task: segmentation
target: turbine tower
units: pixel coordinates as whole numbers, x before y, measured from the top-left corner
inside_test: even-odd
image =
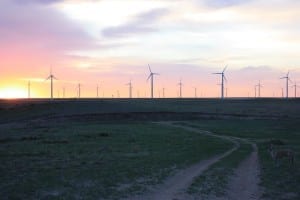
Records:
[[[263,87],[260,82],[260,79],[259,82],[256,86],[258,89],[258,97],[262,96],[259,94],[261,94],[260,91],[261,87]]]
[[[286,98],[288,98],[288,94],[289,84],[289,80],[291,82],[290,78],[289,77],[289,71],[285,77],[281,77],[280,79],[286,79]]]
[[[153,87],[154,77],[156,75],[160,75],[157,73],[153,73],[151,69],[149,63],[148,65],[150,73],[147,79],[148,82],[149,78],[151,78],[151,98],[155,97],[154,96],[153,94],[154,86]]]
[[[28,81],[28,98],[30,98],[30,89],[31,85],[30,81]]]
[[[292,86],[294,89],[294,93],[296,99],[297,97],[297,87],[300,87],[296,84],[298,83],[295,81],[293,86]]]
[[[63,98],[65,98],[65,87],[63,87]]]
[[[129,98],[132,98],[132,83],[130,79],[130,82],[125,85],[128,85],[129,87]]]
[[[48,80],[50,79],[51,87],[51,99],[53,99],[53,79],[57,79],[56,80],[58,79],[52,74],[52,66],[50,69],[50,75],[45,79]]]
[[[78,83],[78,98],[82,97],[81,96],[81,85],[82,84]]]
[[[222,72],[218,73],[212,73],[215,74],[220,74],[221,76],[221,99],[224,99],[224,80],[227,81],[227,80],[224,73],[227,67],[226,65]]]
[[[179,97],[182,98],[182,86],[183,84],[181,78],[179,84],[178,82],[179,88]]]
[[[162,93],[164,99],[165,97],[165,88],[163,88],[162,91],[163,95]]]
[[[99,93],[98,90],[99,92],[99,87],[97,83],[97,98],[99,97]]]

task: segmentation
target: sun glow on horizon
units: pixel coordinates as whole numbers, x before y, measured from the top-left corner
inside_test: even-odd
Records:
[[[18,87],[7,87],[5,88],[0,88],[0,98],[5,99],[9,99],[22,98],[26,98],[28,97],[28,93],[26,89]]]

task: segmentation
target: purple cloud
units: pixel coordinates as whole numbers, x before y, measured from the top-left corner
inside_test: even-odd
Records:
[[[46,50],[59,51],[78,50],[89,48],[96,47],[94,39],[87,34],[82,27],[81,27],[61,13],[50,7],[46,6],[37,6],[33,4],[24,6],[24,5],[7,1],[0,1],[0,7],[4,9],[0,13],[0,41],[2,45],[12,46],[16,45],[20,46],[33,48],[36,50]],[[39,2],[50,2],[50,0],[45,0]]]
[[[62,1],[64,0],[12,0],[16,3],[23,4],[50,4]]]
[[[110,27],[105,29],[102,31],[102,35],[106,37],[122,37],[135,34],[152,32],[157,30],[157,28],[155,28],[154,23],[160,19],[168,13],[169,11],[165,9],[156,9],[136,16],[134,20],[126,24],[114,27]]]
[[[211,7],[218,8],[233,6],[243,4],[248,2],[251,0],[205,0],[205,4]]]

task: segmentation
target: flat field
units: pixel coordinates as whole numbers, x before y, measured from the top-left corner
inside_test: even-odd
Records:
[[[261,197],[265,199],[299,199],[300,184],[300,99],[227,99],[222,101],[218,99],[82,99],[53,100],[33,99],[31,100],[0,100],[0,194],[2,199],[117,199],[146,194],[163,184],[166,179],[175,175],[179,171],[199,162],[221,154],[233,148],[234,144],[228,140],[179,128],[164,125],[155,122],[174,122],[200,130],[209,131],[221,136],[238,137],[257,144],[259,157]],[[226,196],[226,191],[235,170],[239,165],[251,152],[250,147],[243,143],[240,148],[209,167],[206,171],[194,179],[186,191],[188,197],[200,198],[202,194]],[[291,165],[284,159],[276,166],[268,153],[267,148],[270,143],[274,142],[277,149],[291,148],[295,154],[295,164]],[[216,178],[211,175],[222,173]]]

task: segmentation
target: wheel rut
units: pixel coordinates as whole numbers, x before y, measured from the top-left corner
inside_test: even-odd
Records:
[[[197,197],[187,196],[185,192],[187,188],[191,185],[194,179],[199,176],[212,165],[222,159],[229,155],[240,147],[240,141],[251,143],[253,147],[253,152],[243,161],[241,163],[235,171],[235,176],[231,178],[228,187],[227,195],[221,198],[216,198],[221,200],[238,199],[248,200],[259,199],[259,189],[258,185],[259,181],[258,176],[259,169],[258,171],[257,149],[256,145],[252,143],[247,140],[235,137],[225,136],[214,134],[208,131],[203,131],[189,126],[181,125],[174,124],[173,122],[156,122],[161,125],[170,126],[201,134],[207,135],[215,137],[232,142],[235,146],[224,153],[199,162],[187,168],[180,170],[174,175],[166,179],[163,183],[159,185],[154,187],[144,194],[138,196],[130,197],[131,200],[175,200],[198,199]],[[215,197],[211,199],[216,199]]]

